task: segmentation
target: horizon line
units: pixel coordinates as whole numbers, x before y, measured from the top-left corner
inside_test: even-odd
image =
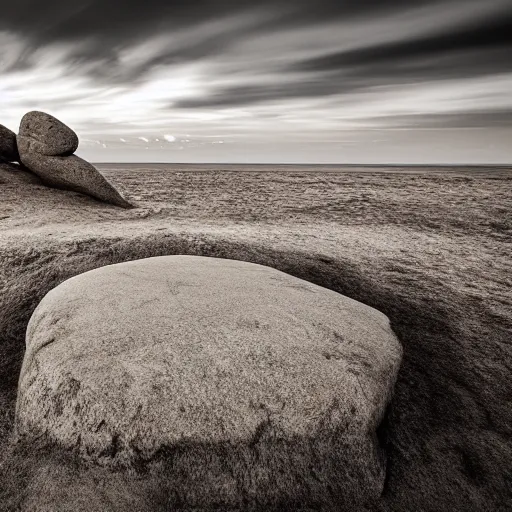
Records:
[[[424,163],[367,163],[300,163],[288,162],[284,163],[276,162],[259,163],[255,162],[159,162],[137,161],[91,161],[95,165],[113,164],[118,165],[128,164],[131,165],[135,164],[148,165],[206,165],[219,166],[223,165],[230,166],[269,166],[273,165],[282,166],[299,166],[308,167],[314,166],[351,167],[477,167],[512,168],[512,163]]]

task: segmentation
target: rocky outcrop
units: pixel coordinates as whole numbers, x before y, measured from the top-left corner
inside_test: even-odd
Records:
[[[31,317],[27,332],[27,348],[20,379],[16,415],[17,434],[25,441],[46,439],[103,465],[116,467],[160,463],[161,476],[171,482],[175,493],[186,506],[199,509],[214,507],[248,509],[256,503],[260,505],[348,510],[379,497],[384,486],[385,460],[375,434],[390,398],[401,357],[401,348],[384,314],[351,299],[270,268],[243,262],[191,256],[166,256],[108,266],[71,278],[47,294]]]
[[[0,162],[15,162],[19,161],[19,156],[17,148],[16,138],[16,134],[4,126],[0,124]]]
[[[131,203],[124,198],[104,177],[93,165],[74,155],[79,143],[77,134],[69,127],[54,117],[44,112],[33,111],[26,114],[22,119],[18,136],[6,128],[0,125],[0,161],[18,161],[27,169],[38,176],[46,185],[85,194],[105,202],[125,208],[132,207]]]

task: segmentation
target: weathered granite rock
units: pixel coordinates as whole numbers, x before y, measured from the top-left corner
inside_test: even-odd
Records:
[[[313,507],[320,505],[342,511],[380,496],[385,478],[385,461],[375,434],[391,394],[401,357],[401,348],[384,314],[334,292],[267,267],[238,261],[188,256],[168,256],[135,261],[100,268],[69,279],[47,294],[35,311],[27,329],[27,348],[20,379],[16,415],[17,434],[25,441],[47,439],[98,463],[117,467],[157,463],[176,496],[186,505],[200,509],[216,506],[248,508],[253,504]]]
[[[133,207],[106,179],[93,165],[75,155],[67,156],[48,156],[37,152],[38,147],[35,141],[31,137],[18,136],[17,140],[21,161],[27,168],[36,174],[47,184],[59,188],[83,193],[108,203],[127,208]]]
[[[33,111],[26,114],[21,121],[19,131],[19,136],[24,137],[28,137],[32,139],[31,146],[32,150],[43,155],[52,156],[72,155],[78,147],[79,141],[77,134],[69,127],[51,115],[43,112]]]
[[[14,162],[19,161],[19,156],[17,148],[16,138],[16,134],[4,126],[0,124],[0,162]]]

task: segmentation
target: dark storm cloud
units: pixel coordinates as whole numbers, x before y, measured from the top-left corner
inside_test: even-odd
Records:
[[[408,115],[383,116],[372,118],[367,118],[366,121],[374,122],[377,126],[379,125],[394,129],[409,129],[413,128],[432,129],[462,129],[498,128],[502,127],[507,128],[512,126],[512,110],[508,109],[504,110],[487,110],[475,112],[465,112],[450,114],[444,114],[440,113],[436,114]]]
[[[394,86],[403,86],[420,83],[426,81],[434,82],[438,80],[462,79],[502,73],[506,67],[510,54],[509,48],[499,48],[492,51],[475,50],[462,53],[456,52],[433,58],[424,57],[403,62],[375,62],[347,65],[340,69],[299,75],[284,72],[277,83],[255,84],[248,86],[219,87],[209,94],[199,98],[185,99],[172,104],[171,108],[223,108],[247,106],[269,102],[281,101],[298,98],[319,98],[361,92],[377,87]]]
[[[306,27],[329,21],[332,40],[341,37],[347,24],[373,19],[423,6],[437,12],[442,21],[446,7],[454,2],[429,0],[363,0],[353,1],[329,0],[259,0],[193,0],[188,1],[148,0],[48,0],[43,3],[35,0],[21,0],[3,5],[0,28],[18,34],[26,44],[26,49],[7,66],[10,71],[31,67],[33,50],[50,44],[71,42],[76,44],[66,57],[71,73],[83,69],[95,79],[117,82],[129,82],[143,77],[153,68],[226,55],[251,35],[263,35],[276,42],[276,56],[279,56],[280,33],[293,27]],[[282,84],[264,88],[255,83],[253,87],[242,85],[220,91],[211,98],[197,99],[197,107],[229,105],[229,92],[241,92],[233,97],[233,105],[241,105],[245,96],[248,103],[277,99],[282,96],[334,94],[358,86],[358,79],[374,81],[380,74],[378,68],[373,78],[368,70],[383,64],[392,66],[408,60],[404,73],[419,59],[447,54],[455,54],[485,48],[512,47],[512,9],[493,17],[493,4],[502,6],[499,0],[488,1],[490,19],[475,20],[468,26],[454,25],[449,31],[406,38],[391,42],[378,42],[367,46],[362,38],[357,47],[332,52],[327,48],[323,54],[300,60],[282,54]],[[142,62],[131,63],[129,59],[119,60],[119,51],[160,34],[178,35],[164,50],[152,55],[150,50]],[[285,75],[295,70],[317,76],[304,79],[304,85],[296,84]],[[437,75],[433,65],[431,70],[423,68],[424,78]],[[214,29],[201,25],[215,20],[219,25]],[[194,39],[187,38],[184,33],[198,29]],[[347,75],[348,85],[340,86],[339,82]],[[266,69],[253,69],[256,77]],[[245,15],[249,19],[243,22],[240,17]],[[474,71],[477,76],[481,71],[475,67]],[[511,65],[504,59],[503,67]],[[396,77],[399,81],[402,75],[399,71]]]
[[[252,105],[265,102],[287,99],[312,97],[319,96],[328,96],[334,94],[343,93],[343,86],[332,81],[328,82],[290,82],[286,81],[279,84],[273,84],[256,86],[236,86],[220,89],[211,95],[203,98],[184,99],[171,105],[174,108],[213,108],[218,107],[222,108]],[[350,87],[346,87],[345,91],[349,91]]]
[[[146,0],[46,0],[43,5],[39,0],[20,0],[2,5],[2,16],[0,20],[0,28],[21,31],[31,37],[35,36],[41,42],[54,42],[60,40],[72,40],[90,36],[121,41],[149,29],[155,31],[185,27],[210,19],[225,15],[259,8],[274,12],[278,21],[285,23],[307,23],[340,17],[365,13],[369,10],[379,13],[397,10],[417,5],[438,3],[433,0],[361,0],[355,2],[346,2],[338,0],[295,0],[291,2],[284,0],[261,0],[257,2],[250,0]]]
[[[448,33],[433,34],[401,41],[361,48],[350,51],[344,51],[304,61],[293,65],[292,69],[296,71],[329,71],[355,65],[372,65],[389,62],[395,62],[433,56],[441,56],[445,54],[476,49],[501,47],[512,50],[512,10],[508,13],[492,19],[482,21],[480,25],[465,27],[456,27]],[[504,60],[503,65],[512,71],[512,60]]]
[[[11,67],[16,70],[25,67],[29,61],[33,50],[49,45],[61,43],[79,43],[79,47],[74,50],[70,57],[71,63],[81,65],[89,61],[96,62],[106,69],[118,66],[117,52],[124,47],[153,36],[193,27],[207,20],[244,9],[244,1],[216,0],[196,0],[188,2],[182,1],[150,0],[137,1],[129,0],[46,0],[42,6],[40,1],[28,0],[21,0],[3,5],[0,20],[0,29],[15,33],[25,41],[27,49]],[[182,49],[182,53],[176,54],[176,49],[171,47],[168,56],[170,62],[174,58],[187,60],[189,48]],[[204,55],[208,54],[211,47],[204,47]]]
[[[48,0],[43,3],[35,0],[21,0],[3,5],[0,20],[0,30],[7,30],[18,34],[26,41],[28,50],[14,66],[22,67],[31,50],[46,45],[64,42],[80,42],[82,46],[72,57],[79,63],[90,60],[104,61],[106,65],[115,65],[115,54],[120,48],[156,34],[171,33],[196,27],[202,23],[227,17],[229,23],[224,27],[223,34],[199,39],[197,43],[183,47],[170,45],[168,53],[155,61],[155,65],[218,54],[244,37],[254,33],[270,33],[296,26],[303,26],[327,21],[356,19],[370,15],[377,16],[425,4],[436,5],[441,0],[362,0],[351,2],[336,0],[261,0],[257,2],[250,0],[137,0]],[[263,21],[256,16],[253,26],[246,26],[243,31],[238,30],[233,16],[258,12],[266,15]]]

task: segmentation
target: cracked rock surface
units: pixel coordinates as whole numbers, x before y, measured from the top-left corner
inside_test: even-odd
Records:
[[[120,468],[139,468],[158,463],[186,506],[202,508],[216,506],[250,508],[251,503],[297,503],[303,507],[334,506],[342,508],[364,504],[380,496],[384,485],[386,461],[378,443],[377,430],[391,395],[403,351],[383,313],[334,292],[267,267],[244,262],[194,256],[165,256],[106,266],[69,279],[47,294],[34,313],[27,329],[27,348],[20,379],[16,415],[17,434],[25,440],[48,440],[98,464]]]

